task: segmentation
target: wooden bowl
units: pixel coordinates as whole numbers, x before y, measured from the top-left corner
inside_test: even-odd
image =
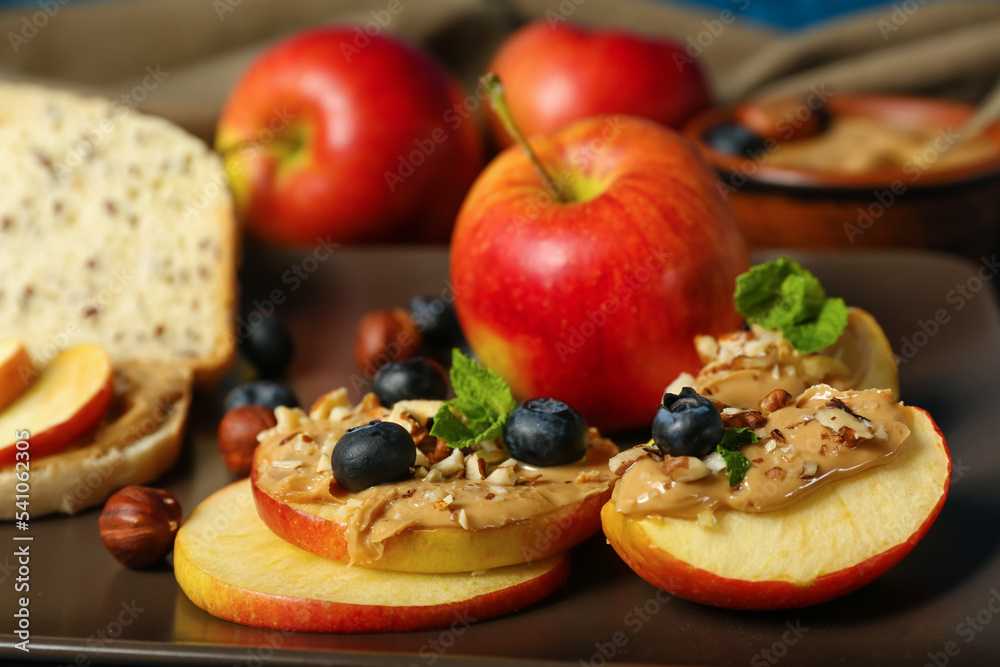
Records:
[[[994,123],[973,141],[990,141],[997,147],[993,156],[981,161],[923,171],[900,168],[851,173],[769,165],[747,158],[714,150],[703,141],[707,131],[723,123],[734,122],[735,108],[712,108],[698,115],[686,124],[682,131],[720,175],[719,189],[733,207],[750,244],[755,247],[826,249],[881,248],[929,248],[952,251],[976,258],[996,250],[1000,223],[1000,123]],[[974,112],[971,106],[948,101],[914,97],[835,94],[826,101],[825,112],[835,119],[839,115],[866,116],[899,126],[957,129]],[[803,104],[798,117],[805,123],[813,111]],[[769,141],[767,151],[780,150],[781,142]]]

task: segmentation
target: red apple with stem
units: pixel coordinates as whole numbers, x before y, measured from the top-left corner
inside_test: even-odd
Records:
[[[717,192],[715,178],[680,135],[658,124],[632,116],[604,117],[583,120],[555,133],[539,136],[503,152],[484,170],[471,189],[459,214],[451,246],[451,278],[460,289],[455,306],[467,339],[483,363],[500,374],[518,397],[551,396],[569,403],[603,431],[649,425],[665,385],[681,371],[696,372],[700,365],[692,340],[697,333],[723,333],[741,325],[732,297],[736,276],[748,268],[748,250],[730,210]],[[485,78],[499,114],[516,133],[496,77]]]
[[[627,114],[649,119],[673,127],[678,127],[689,118],[711,104],[711,96],[706,79],[697,62],[688,57],[682,46],[668,39],[657,39],[614,30],[589,30],[566,21],[554,22],[535,21],[513,33],[501,46],[488,67],[502,79],[508,92],[514,120],[527,136],[556,130],[576,120],[604,114]],[[512,142],[497,118],[490,118],[494,141],[503,148]]]
[[[459,84],[427,54],[395,38],[380,35],[358,42],[358,33],[347,27],[326,27],[300,33],[266,51],[247,70],[231,93],[219,120],[216,147],[223,155],[236,203],[251,232],[267,241],[286,244],[309,244],[321,239],[344,243],[394,240],[447,241],[460,202],[483,162],[481,140],[476,124],[446,113],[465,97]]]

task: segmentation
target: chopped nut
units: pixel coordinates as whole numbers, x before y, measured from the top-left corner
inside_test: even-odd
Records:
[[[444,477],[440,470],[434,469],[430,469],[423,477],[423,481],[428,482],[434,482],[441,481]]]
[[[774,440],[783,444],[786,442],[785,436],[779,429],[775,428],[770,433],[770,435]]]
[[[349,403],[346,388],[339,388],[339,389],[329,392],[319,397],[312,405],[309,412],[309,416],[314,420],[326,420],[330,419],[332,411],[336,408],[349,408]]]
[[[608,460],[608,464],[611,471],[616,475],[622,475],[635,462],[647,454],[642,446],[637,446],[623,451]]]
[[[711,473],[716,473],[726,468],[725,461],[718,452],[711,452],[703,461]]]
[[[804,479],[814,477],[818,472],[818,464],[812,461],[808,461],[804,463],[802,474],[801,472],[800,477]]]
[[[745,428],[756,429],[766,424],[767,419],[760,411],[743,411],[736,414],[722,414],[722,419],[725,425],[730,428],[745,427]]]
[[[709,467],[700,459],[695,457],[687,456],[676,457],[670,456],[665,458],[663,465],[664,473],[671,479],[678,482],[692,482],[703,478],[709,474]]]
[[[820,423],[834,433],[841,435],[848,446],[852,446],[860,440],[868,439],[874,436],[875,430],[873,424],[866,418],[855,413],[841,401],[835,399],[827,402],[826,407],[817,411],[816,418]]]
[[[451,455],[453,448],[449,447],[445,441],[437,439],[435,447],[428,455],[429,463],[435,464]]]
[[[597,481],[600,479],[601,473],[593,469],[580,472],[575,479],[574,482],[579,484]]]
[[[775,466],[768,470],[765,474],[767,478],[773,481],[781,481],[785,479],[786,475],[786,470],[778,466]]]
[[[518,482],[514,466],[505,466],[498,467],[486,477],[485,481],[490,484],[495,484],[505,486],[513,486]]]
[[[306,413],[300,408],[291,408],[284,406],[278,406],[274,411],[276,422],[276,428],[281,431],[288,431],[297,428],[306,417]]]
[[[462,528],[468,530],[469,528],[469,523],[467,517],[466,512],[464,508],[459,510],[457,519]]]
[[[289,469],[296,468],[302,465],[302,460],[277,460],[271,462],[272,468],[280,468]]]
[[[790,404],[793,400],[792,395],[785,390],[780,388],[772,391],[762,399],[759,404],[760,410],[765,414],[773,412]]]
[[[427,456],[424,452],[417,448],[414,466],[427,468],[431,465],[429,460]]]
[[[465,460],[460,450],[451,448],[449,456],[433,464],[432,468],[438,470],[445,476],[452,476],[464,470],[465,466]]]
[[[485,479],[486,463],[477,453],[472,453],[465,459],[465,471],[467,479],[476,481]]]

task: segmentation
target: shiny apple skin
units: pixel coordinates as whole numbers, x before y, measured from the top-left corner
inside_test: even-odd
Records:
[[[464,92],[443,67],[427,54],[395,38],[379,35],[364,43],[353,28],[337,27],[306,31],[276,45],[251,64],[231,93],[220,118],[216,146],[224,155],[237,205],[253,234],[271,243],[306,245],[323,240],[342,243],[418,240],[446,243],[460,203],[482,163],[482,140],[476,123],[449,112],[464,100]]]
[[[451,248],[451,276],[456,292],[456,310],[468,341],[483,363],[502,375],[518,398],[554,397],[577,408],[591,424],[606,432],[635,427],[649,427],[666,384],[681,371],[696,372],[700,364],[692,342],[696,334],[720,334],[741,326],[732,298],[736,276],[749,268],[748,250],[731,212],[717,190],[715,178],[677,133],[644,119],[624,116],[588,119],[533,141],[535,149],[557,180],[588,183],[589,201],[554,203],[522,150],[510,147],[488,165],[470,191],[457,220]]]
[[[712,99],[707,80],[698,63],[687,55],[682,46],[668,39],[656,39],[614,30],[589,30],[566,21],[556,22],[541,20],[529,24],[512,34],[496,53],[488,69],[498,74],[504,84],[514,119],[526,135],[553,131],[586,117],[621,113],[647,118],[671,127],[678,127],[690,117],[711,105]],[[494,141],[501,147],[513,143],[496,117],[491,115],[490,120]]]

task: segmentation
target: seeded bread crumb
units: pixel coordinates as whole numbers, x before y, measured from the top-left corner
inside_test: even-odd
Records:
[[[101,344],[115,360],[169,361],[192,369],[198,382],[210,382],[224,373],[233,357],[234,333],[236,235],[232,203],[221,161],[205,144],[165,120],[139,113],[118,102],[32,86],[0,82],[0,319],[0,338],[21,337],[37,365],[42,366],[60,349],[90,340]]]

